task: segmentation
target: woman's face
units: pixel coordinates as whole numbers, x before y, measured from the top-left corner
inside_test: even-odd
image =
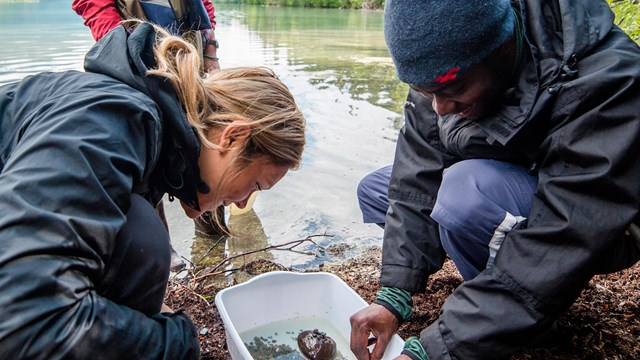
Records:
[[[255,191],[268,190],[284,177],[290,167],[274,165],[266,156],[259,158],[250,163],[233,178],[222,179],[225,172],[233,173],[235,169],[230,169],[232,159],[238,155],[247,139],[248,133],[243,132],[242,127],[238,127],[230,132],[228,126],[217,139],[210,139],[222,147],[225,151],[203,147],[199,159],[199,163],[201,179],[208,185],[211,190],[208,194],[198,193],[198,199],[200,207],[200,211],[194,209],[181,202],[182,207],[188,217],[193,218],[200,216],[203,212],[213,210],[222,205],[227,206],[233,203],[239,208],[244,208],[251,194]]]

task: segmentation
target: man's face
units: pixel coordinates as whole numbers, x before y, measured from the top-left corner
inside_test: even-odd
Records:
[[[482,63],[472,67],[464,74],[443,84],[427,85],[409,85],[414,89],[432,101],[433,108],[438,115],[442,116],[450,114],[456,114],[465,118],[475,119],[480,118],[494,111],[499,104],[504,89],[503,84],[504,75],[495,67],[491,67],[486,63]]]

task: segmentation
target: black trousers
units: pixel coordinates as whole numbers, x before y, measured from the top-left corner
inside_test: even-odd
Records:
[[[170,268],[170,248],[169,235],[154,207],[141,196],[133,194],[131,198],[131,206],[127,214],[127,222],[118,235],[112,257],[107,264],[106,274],[98,293],[102,296],[117,303],[139,311],[149,316],[160,312],[166,289]]]

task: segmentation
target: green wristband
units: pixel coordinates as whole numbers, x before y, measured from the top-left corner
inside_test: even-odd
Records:
[[[393,308],[397,314],[393,315],[399,316],[399,322],[408,321],[412,314],[412,302],[411,293],[403,289],[390,287],[384,287],[376,294],[376,302],[383,302]]]
[[[428,356],[424,348],[418,338],[414,336],[407,339],[404,345],[404,349],[402,353],[410,357],[414,360],[429,360]]]
[[[205,54],[203,54],[203,57],[209,59],[217,61],[220,59],[218,57]]]

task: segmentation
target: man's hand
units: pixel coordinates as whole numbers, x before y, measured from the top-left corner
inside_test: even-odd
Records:
[[[378,360],[382,359],[384,352],[393,336],[399,327],[398,319],[388,310],[383,306],[376,304],[371,304],[366,308],[351,316],[350,320],[351,326],[351,333],[350,346],[352,351],[358,360]],[[376,340],[373,350],[370,354],[368,348],[369,343],[369,339],[371,332]],[[404,359],[402,355],[395,359]]]

